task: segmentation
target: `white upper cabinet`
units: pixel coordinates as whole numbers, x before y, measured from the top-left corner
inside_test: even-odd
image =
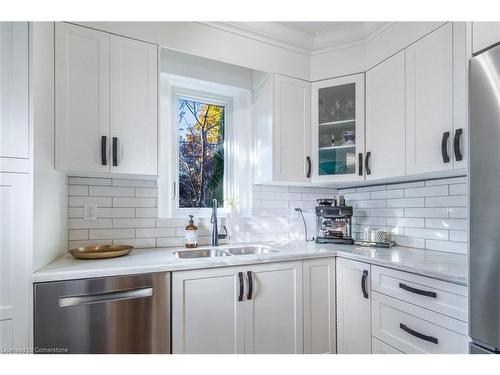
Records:
[[[489,47],[499,42],[500,42],[500,22],[473,22],[473,52],[476,53]]]
[[[312,182],[331,182],[364,180],[363,165],[363,156],[365,143],[364,106],[364,73],[351,76],[337,78],[313,83],[311,94],[311,114],[312,144],[311,148],[312,168]]]
[[[157,46],[127,38],[110,35],[110,58],[111,142],[112,148],[116,146],[116,153],[112,152],[112,172],[119,173],[157,175]]]
[[[408,175],[453,169],[453,165],[450,145],[453,137],[453,39],[452,24],[448,23],[415,43],[406,49],[406,170]]]
[[[151,44],[114,36],[98,31],[65,23],[56,23],[55,49],[56,85],[56,169],[74,172],[103,172],[153,175],[157,175],[157,47]]]
[[[365,163],[367,167],[365,171],[367,180],[403,176],[405,175],[405,85],[405,53],[402,51],[373,68],[366,73],[366,155],[368,159]]]
[[[19,158],[29,158],[29,109],[28,78],[28,22],[0,22],[0,157]]]
[[[64,23],[56,23],[55,28],[55,127],[56,168],[63,170],[95,172],[109,172],[109,34],[102,32]]]
[[[257,81],[254,77],[253,106],[253,114],[255,121],[254,143],[255,167],[255,183],[289,183],[306,184],[310,182],[310,83],[305,81],[276,74],[267,74]]]

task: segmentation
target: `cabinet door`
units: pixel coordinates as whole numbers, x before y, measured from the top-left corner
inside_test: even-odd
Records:
[[[311,96],[312,108],[312,170],[312,182],[330,182],[364,180],[364,175],[360,162],[363,158],[365,140],[364,115],[364,74],[344,77],[313,83]]]
[[[453,168],[451,148],[453,137],[453,75],[452,24],[448,23],[415,43],[406,49],[406,170],[408,175],[446,170]]]
[[[473,22],[473,52],[476,53],[497,43],[500,42],[500,22]]]
[[[28,22],[0,22],[0,157],[23,158],[29,158],[29,132],[28,77]]]
[[[365,172],[367,180],[382,178],[405,176],[405,59],[404,50],[370,70],[366,74],[366,149],[368,160],[368,168]]]
[[[246,273],[248,286],[245,297],[245,352],[259,354],[295,354],[303,353],[302,306],[302,262],[286,262],[247,267],[251,274]],[[249,281],[250,277],[252,281],[252,292],[250,295]]]
[[[275,75],[274,80],[274,117],[273,140],[273,158],[274,180],[281,182],[296,182],[298,183],[310,181],[309,162],[307,158],[310,157],[310,83],[297,79],[279,75]]]
[[[303,261],[303,302],[304,324],[304,353],[309,354],[320,354],[325,353],[336,354],[336,348],[335,283],[335,258],[323,258]]]
[[[157,175],[157,46],[155,45],[117,36],[110,35],[110,68],[111,130],[112,164],[111,171],[115,173],[123,173],[153,175]]]
[[[55,97],[56,123],[55,128],[56,168],[68,171],[103,172],[109,172],[109,86],[109,34],[86,28],[64,23],[56,23],[55,32]]]
[[[244,271],[237,268],[230,267],[202,270],[173,272],[172,277],[172,350],[174,354],[186,353],[195,354],[235,354],[244,352],[244,301],[238,302],[240,287],[238,273]]]
[[[337,296],[337,352],[340,354],[367,354],[371,353],[371,321],[370,298],[370,265],[360,262],[339,258],[336,259]]]
[[[29,213],[31,201],[30,197],[29,175],[25,174],[5,173],[0,173],[0,315],[0,349],[27,348],[29,336],[29,320],[28,311],[29,289],[31,271],[28,260],[31,250],[30,246],[31,220]]]

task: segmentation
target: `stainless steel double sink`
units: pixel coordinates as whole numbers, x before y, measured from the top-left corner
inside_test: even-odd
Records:
[[[202,249],[186,250],[174,251],[173,254],[178,258],[209,258],[229,256],[238,255],[260,255],[280,252],[278,251],[266,246],[260,245],[251,245],[247,246],[243,246],[223,248],[218,249],[212,248]]]

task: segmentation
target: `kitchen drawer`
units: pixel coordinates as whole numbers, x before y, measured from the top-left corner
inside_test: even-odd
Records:
[[[371,289],[376,291],[446,315],[463,321],[467,323],[467,287],[409,273],[378,266],[372,266],[371,279]]]
[[[404,353],[466,354],[468,350],[467,323],[437,313],[376,292],[372,292],[372,335]]]
[[[378,339],[374,337],[372,337],[372,354],[403,354],[402,352],[393,347]]]

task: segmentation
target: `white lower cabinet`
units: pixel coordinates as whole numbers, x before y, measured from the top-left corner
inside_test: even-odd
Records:
[[[30,213],[30,178],[29,174],[0,173],[0,304],[0,351],[8,354],[9,350],[27,348],[29,343],[29,289],[31,282],[31,271],[29,262],[31,249],[30,244],[32,227]]]
[[[372,291],[372,332],[374,336],[404,353],[414,354],[423,353],[448,354],[464,354],[468,352],[467,323],[397,299]]]
[[[283,353],[294,354],[303,352],[302,314],[302,262],[299,261],[189,271],[174,272],[172,283],[172,349],[174,354],[183,353]]]
[[[336,354],[336,322],[335,299],[335,258],[322,258],[303,261],[303,303],[304,325],[304,353],[309,354]]]
[[[337,312],[337,352],[340,354],[367,354],[371,353],[371,344],[370,279],[370,265],[365,263],[341,258],[337,258],[336,274],[337,302],[336,300]]]

